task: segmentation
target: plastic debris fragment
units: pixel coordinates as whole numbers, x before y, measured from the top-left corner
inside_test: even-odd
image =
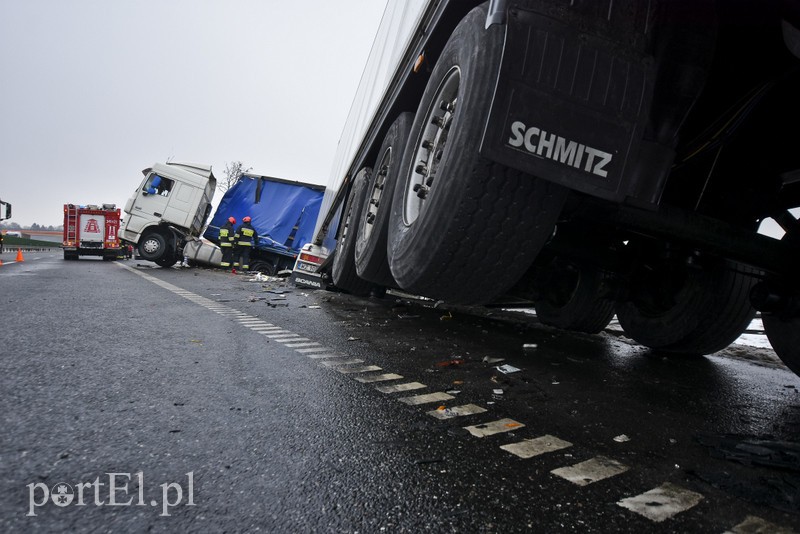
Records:
[[[520,369],[508,364],[504,364],[506,365],[496,367],[497,370],[504,374],[508,374],[518,372],[522,370]]]
[[[627,435],[623,434],[613,438],[613,441],[620,443],[626,442],[630,441],[630,439]]]
[[[445,367],[455,365],[460,365],[464,363],[464,361],[465,360],[456,358],[457,359],[452,359],[447,361],[439,362],[435,364],[438,367]]]

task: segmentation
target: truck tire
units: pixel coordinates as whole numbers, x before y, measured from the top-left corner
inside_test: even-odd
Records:
[[[270,276],[274,276],[276,272],[276,268],[274,264],[268,261],[262,260],[256,260],[251,262],[250,271],[255,272],[259,272],[265,275]]]
[[[159,231],[153,231],[144,235],[138,244],[139,255],[146,260],[154,262],[167,254],[167,240]]]
[[[355,177],[341,216],[341,227],[332,264],[332,278],[335,286],[340,289],[359,296],[368,296],[374,284],[360,278],[357,273],[355,263],[355,243],[362,211],[366,198],[367,188],[372,172],[372,168],[362,168]]]
[[[605,295],[604,287],[608,282],[610,276],[603,271],[594,267],[556,260],[553,266],[560,269],[560,275],[545,297],[535,303],[536,316],[543,324],[567,330],[595,334],[603,330],[610,322],[614,315],[614,300]]]
[[[173,254],[154,260],[155,263],[161,267],[166,268],[171,267],[178,262],[178,258]]]
[[[724,349],[739,337],[755,316],[755,311],[750,303],[750,291],[756,281],[756,271],[725,259],[714,265],[703,268],[687,268],[677,276],[664,273],[654,272],[654,277],[663,276],[681,280],[661,287],[661,295],[668,297],[659,304],[653,304],[654,298],[647,303],[642,297],[648,298],[648,293],[660,291],[657,287],[636,287],[630,290],[640,295],[636,299],[617,304],[616,311],[620,324],[627,335],[643,345],[660,351],[681,354],[708,354]],[[668,293],[662,289],[671,285],[675,290]],[[657,286],[659,282],[653,278],[653,286]]]
[[[395,282],[388,265],[387,246],[388,223],[394,191],[401,164],[402,155],[408,139],[414,115],[410,111],[399,115],[387,132],[379,152],[378,158],[367,188],[367,197],[359,224],[357,238],[355,244],[355,260],[358,277],[383,286],[394,286]]]
[[[786,366],[797,375],[800,376],[800,317],[782,317],[778,314],[774,314],[762,313],[762,320],[766,334],[774,351]]]
[[[413,293],[465,304],[483,304],[504,293],[525,273],[551,234],[566,197],[566,189],[484,159],[478,152],[499,69],[504,36],[503,28],[496,24],[485,30],[487,8],[485,4],[470,12],[459,24],[436,62],[416,113],[393,198],[388,233],[388,253],[391,272],[399,287]]]

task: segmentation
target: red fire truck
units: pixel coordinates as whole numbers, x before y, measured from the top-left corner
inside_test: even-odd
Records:
[[[120,210],[114,204],[92,205],[86,205],[64,204],[63,242],[64,260],[77,260],[81,255],[92,256],[100,256],[106,261],[111,261],[117,258],[120,250],[120,243],[118,234],[120,223]]]

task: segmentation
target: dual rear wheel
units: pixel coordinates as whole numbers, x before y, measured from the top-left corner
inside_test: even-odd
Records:
[[[478,304],[489,302],[509,289],[527,270],[551,234],[568,192],[563,188],[484,159],[478,152],[494,89],[505,35],[499,26],[484,27],[488,3],[471,11],[459,24],[436,62],[415,115],[402,113],[387,132],[374,172],[363,187],[355,181],[343,213],[339,240],[332,270],[334,283],[348,290],[364,288],[357,280],[370,284],[389,285],[414,293],[455,303]]]

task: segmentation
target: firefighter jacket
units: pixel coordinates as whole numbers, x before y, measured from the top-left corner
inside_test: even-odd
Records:
[[[240,225],[235,234],[235,241],[238,246],[254,246],[257,242],[258,236],[256,231],[248,221]]]
[[[234,244],[234,229],[233,225],[229,220],[219,229],[219,243],[220,247],[232,247]]]

